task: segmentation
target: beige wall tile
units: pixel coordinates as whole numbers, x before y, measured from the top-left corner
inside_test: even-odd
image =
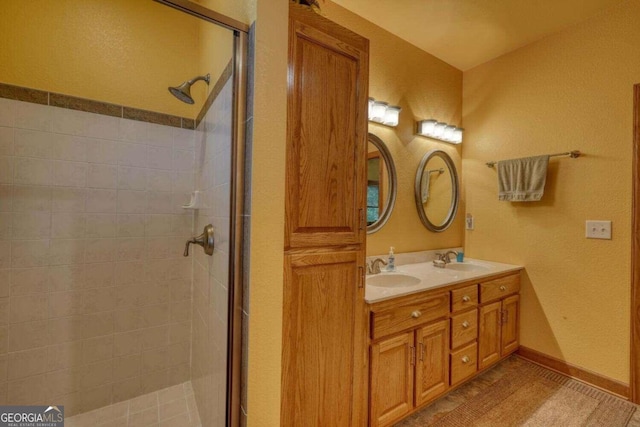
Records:
[[[115,284],[119,286],[136,286],[141,285],[146,282],[145,267],[145,261],[133,261],[131,262],[118,262],[115,280]]]
[[[0,212],[0,239],[10,239],[12,234],[12,214],[9,212]]]
[[[141,378],[139,376],[120,381],[114,382],[112,386],[113,400],[115,402],[119,402],[134,398],[142,393]]]
[[[16,157],[14,161],[14,181],[16,184],[27,185],[50,185],[53,178],[53,161],[49,160],[32,158]]]
[[[4,241],[0,241],[0,268],[10,268],[12,264],[11,263],[11,241],[6,240]]]
[[[117,181],[118,171],[116,166],[90,163],[88,166],[87,175],[87,187],[91,188],[106,189],[113,189],[117,188]]]
[[[157,409],[158,403],[158,397],[157,393],[151,393],[143,395],[131,400],[129,408],[130,413],[134,413],[142,411],[146,409],[152,408]]]
[[[12,238],[21,240],[34,239],[45,239],[50,237],[51,233],[51,213],[45,212],[32,211],[30,212],[15,212],[12,216],[12,220],[8,218],[4,218],[6,221],[6,225],[12,232]],[[4,238],[10,238],[8,236]]]
[[[5,298],[0,298],[0,325],[8,325],[9,323],[10,309],[10,298],[8,297],[3,297]]]
[[[51,194],[52,204],[51,208],[53,212],[83,212],[85,208],[86,190],[82,188],[55,187],[51,189]]]
[[[86,214],[86,228],[84,237],[89,238],[103,238],[116,237],[116,214]]]
[[[50,336],[48,344],[52,345],[54,344],[75,341],[82,339],[83,325],[83,320],[82,316],[70,316],[72,317],[67,317],[49,320],[49,336]]]
[[[122,238],[118,240],[118,247],[117,260],[122,261],[132,261],[141,260],[145,259],[145,239],[139,238]]]
[[[9,327],[9,352],[18,351],[42,347],[46,345],[49,338],[48,333],[48,321],[36,321],[34,322],[28,322],[12,324]]]
[[[0,184],[14,184],[14,157],[4,156],[0,156]]]
[[[103,361],[89,365],[86,365],[81,368],[82,376],[80,383],[82,390],[90,390],[102,386],[111,382],[113,375],[113,359],[108,359],[110,360]]]
[[[117,205],[118,213],[143,214],[147,212],[147,192],[143,191],[125,190],[120,190],[117,195]]]
[[[141,318],[142,314],[140,309],[135,309],[131,308],[131,309],[118,310],[114,312],[114,332],[126,332],[136,330],[140,328],[141,322]]]
[[[169,343],[169,325],[164,325],[157,327],[149,328],[141,330],[141,335],[140,337],[143,350],[147,350],[159,347],[166,347]]]
[[[86,187],[87,183],[88,165],[83,162],[54,161],[53,172],[53,182],[55,186],[74,187]]]
[[[53,151],[51,142],[52,136],[50,133],[21,129],[16,129],[14,136],[14,156],[25,157],[33,157],[37,158],[50,159]]]
[[[49,283],[48,268],[46,267],[39,267],[37,268],[15,269],[11,270],[12,272],[10,284],[10,292],[12,296],[31,294],[42,294],[48,292]]]
[[[0,212],[9,212],[13,210],[13,190],[11,185],[4,184],[0,184]]]
[[[15,241],[11,242],[11,264],[14,268],[27,267],[33,267],[47,265],[49,258],[49,240],[31,240],[27,241]]]
[[[52,155],[52,159],[83,162],[86,161],[87,142],[86,138],[68,135],[58,134],[51,134]]]
[[[176,323],[172,323],[170,326],[169,339],[170,343],[176,343],[189,342],[190,344],[191,338],[191,322],[186,322]]]
[[[8,326],[0,326],[0,354],[5,354],[8,352],[9,346],[9,339],[8,341],[9,334],[9,330]]]
[[[68,290],[77,290],[83,288],[88,276],[88,268],[83,265],[60,265],[58,266],[53,266],[48,268],[49,282],[49,288],[51,292],[56,292]]]
[[[37,375],[19,379],[8,382],[8,393],[7,404],[12,405],[37,405],[44,400],[45,380],[44,375]]]
[[[142,356],[142,372],[147,373],[155,371],[164,369],[168,367],[169,353],[167,347],[162,347],[150,350],[143,351]]]
[[[10,127],[0,127],[0,155],[5,156],[14,156],[14,129]]]
[[[113,381],[119,381],[138,376],[141,374],[141,368],[142,356],[139,354],[134,354],[126,356],[113,359]]]
[[[52,239],[50,244],[49,263],[51,265],[82,264],[85,260],[84,253],[85,244],[88,241],[77,239]]]
[[[118,214],[117,217],[117,237],[144,237],[145,233],[145,222],[146,216],[142,214]]]
[[[115,292],[115,288],[111,287],[106,287],[104,288],[96,288],[84,291],[83,294],[84,314],[89,314],[114,310],[116,305]]]
[[[39,374],[45,373],[48,367],[47,360],[47,348],[38,348],[38,349],[9,353],[8,358],[8,379],[13,380]]]
[[[187,399],[183,396],[175,400],[159,405],[159,412],[160,420],[165,420],[176,417],[181,414],[188,419],[188,410],[186,400]]]
[[[81,390],[81,383],[83,372],[83,367],[74,367],[74,368],[52,371],[45,374],[45,393],[50,396],[64,395],[76,392]]]
[[[54,213],[52,216],[51,234],[53,238],[60,239],[64,239],[81,238],[85,237],[86,227],[86,215],[83,213]]]
[[[82,316],[83,332],[82,331],[83,338],[89,338],[111,334],[114,332],[114,312],[105,312],[103,313],[86,314]]]
[[[91,241],[91,244],[86,246],[85,253],[85,261],[88,263],[100,262],[101,263],[115,261],[117,250],[117,239],[96,239]]]
[[[51,211],[52,190],[50,187],[32,186],[23,186],[17,185],[13,187],[13,208],[15,212],[36,211]]]
[[[92,163],[117,164],[117,142],[108,140],[88,138],[86,141],[86,160]]]
[[[171,322],[175,322],[188,321],[190,324],[191,316],[191,301],[189,300],[182,301],[172,302],[171,307],[171,319],[170,317]]]
[[[99,387],[92,390],[83,391],[82,396],[82,411],[90,411],[110,404],[112,400],[112,385],[107,385],[105,386]]]
[[[141,352],[142,344],[141,335],[142,337],[142,330],[129,331],[131,332],[118,333],[114,334],[114,357],[127,356],[125,355],[137,354]]]
[[[86,205],[85,209],[87,213],[116,213],[117,197],[116,190],[102,189],[88,189],[86,196]]]
[[[159,405],[163,405],[175,400],[185,397],[185,390],[183,384],[177,384],[179,385],[174,385],[158,391],[158,399]]]
[[[82,360],[84,364],[89,364],[114,358],[113,357],[114,347],[114,339],[112,334],[107,336],[103,336],[87,339],[82,341]]]
[[[151,372],[141,374],[142,384],[142,392],[147,393],[161,389],[169,386],[168,377],[168,370],[162,368],[162,370]]]
[[[61,370],[81,366],[83,363],[83,341],[73,341],[57,344],[52,344],[47,347],[47,370],[52,371]]]
[[[0,272],[0,298],[9,297],[11,290],[11,282],[13,274],[13,270],[9,269],[2,269]]]
[[[49,296],[49,310],[48,308],[49,318],[56,318],[73,316],[82,314],[83,303],[82,292],[77,290],[75,291],[68,291],[51,293]]]
[[[139,190],[141,191],[146,190],[147,184],[147,169],[134,167],[123,166],[119,166],[118,169],[117,188],[124,190]]]
[[[48,319],[48,295],[30,294],[32,295],[15,296],[11,298],[11,306],[10,323],[30,322]]]
[[[87,264],[85,268],[87,277],[83,285],[86,288],[92,288],[113,286],[115,283],[115,263],[97,263],[93,264]]]
[[[141,327],[145,328],[162,325],[169,323],[170,315],[169,304],[163,304],[162,305],[146,307],[141,310]]]
[[[5,354],[6,355],[0,355],[0,384],[6,383],[6,382],[8,378],[8,360],[9,356]],[[0,402],[2,401],[1,399]]]

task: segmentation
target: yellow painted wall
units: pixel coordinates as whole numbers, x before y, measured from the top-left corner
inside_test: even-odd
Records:
[[[256,8],[256,43],[253,133],[253,149],[251,219],[251,261],[250,284],[248,396],[248,426],[253,427],[274,427],[280,425],[281,372],[282,340],[282,321],[284,222],[284,184],[286,129],[287,50],[288,0],[258,1]]]
[[[202,98],[193,107],[180,102],[168,94],[167,87],[178,84],[200,73],[198,65],[198,19],[149,0],[3,0],[0,6],[0,82],[44,90],[187,117],[196,117]]]
[[[369,131],[383,140],[391,152],[398,174],[398,194],[394,210],[386,225],[379,232],[367,235],[367,255],[386,254],[393,245],[398,253],[461,246],[464,238],[463,215],[459,214],[450,228],[442,233],[429,232],[421,223],[415,207],[414,188],[415,175],[420,161],[426,152],[435,148],[442,149],[451,156],[459,172],[461,165],[461,149],[453,145],[415,135],[415,120],[433,118],[457,125],[461,125],[462,109],[462,72],[338,5],[328,1],[322,5],[322,14],[337,23],[348,28],[370,40],[370,77],[369,96],[402,107],[399,126],[392,128],[373,123],[369,123]],[[464,212],[463,200],[459,212]]]
[[[464,122],[466,133],[463,148],[463,161],[467,211],[475,216],[475,230],[466,233],[466,249],[469,256],[524,265],[526,269],[522,292],[522,345],[625,383],[629,381],[630,258],[633,100],[633,85],[640,82],[640,2],[626,1],[619,6],[590,20],[464,73]],[[575,160],[565,158],[552,160],[543,201],[537,203],[512,203],[497,201],[496,171],[484,166],[485,161],[572,150],[582,150],[585,156]],[[613,220],[613,240],[585,240],[585,221],[589,219]]]

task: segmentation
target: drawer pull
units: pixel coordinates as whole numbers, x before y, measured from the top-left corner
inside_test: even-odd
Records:
[[[411,312],[411,317],[414,318],[418,318],[423,314],[418,310]]]
[[[462,324],[462,327],[465,329],[469,327],[470,325],[468,321],[464,321]]]
[[[462,301],[464,302],[468,302],[472,299],[468,296],[466,295],[462,297]]]
[[[470,359],[469,357],[465,355],[465,356],[462,357],[461,361],[466,364],[467,363],[471,360]]]
[[[507,290],[506,286],[503,285],[499,287],[500,291],[505,291]]]

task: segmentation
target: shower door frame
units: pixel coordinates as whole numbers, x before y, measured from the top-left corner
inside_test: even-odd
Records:
[[[240,427],[241,413],[242,336],[243,247],[244,183],[246,107],[248,38],[249,26],[243,23],[188,0],[153,0],[204,20],[231,30],[234,36],[233,87],[233,101],[232,116],[233,128],[231,158],[230,243],[229,287],[228,308],[227,360],[226,426]]]

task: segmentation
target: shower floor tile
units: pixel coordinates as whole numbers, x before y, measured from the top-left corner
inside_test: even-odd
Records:
[[[92,411],[76,415],[65,420],[65,427],[174,427],[178,426],[185,427],[202,427],[199,417],[191,382],[181,384],[164,389]]]

